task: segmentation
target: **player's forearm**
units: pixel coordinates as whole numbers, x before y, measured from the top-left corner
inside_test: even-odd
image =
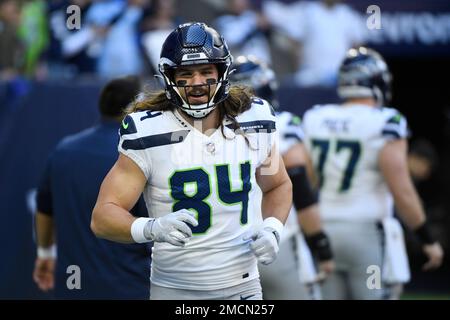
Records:
[[[322,231],[322,225],[319,212],[318,206],[319,205],[315,204],[310,206],[303,209],[297,211],[298,215],[298,220],[301,227],[305,235],[307,236],[316,234]]]
[[[54,227],[53,220],[52,216],[43,213],[38,211],[35,216],[36,227],[37,243],[39,247],[47,248],[51,246],[54,242]]]
[[[395,203],[398,213],[400,217],[412,231],[416,229],[426,220],[422,205],[412,183],[410,186],[407,185],[393,193]]]
[[[262,215],[264,219],[271,216],[276,218],[283,223],[285,223],[291,207],[292,205],[292,185],[290,179],[285,179],[281,184],[274,188],[263,193],[262,204]]]
[[[394,198],[396,208],[398,209],[400,218],[405,222],[410,229],[415,230],[425,221],[425,215],[420,201],[408,171],[407,160],[407,141],[403,139],[401,140],[393,141],[386,144],[381,151],[379,157],[379,166],[385,180]]]
[[[131,225],[136,218],[131,215],[128,211],[113,203],[105,203],[99,204],[97,203],[92,213],[91,228],[95,235],[98,237],[118,242],[127,243],[135,243],[131,235]]]

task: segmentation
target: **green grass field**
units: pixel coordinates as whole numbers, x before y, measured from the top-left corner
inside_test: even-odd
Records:
[[[450,294],[442,294],[424,293],[406,293],[401,296],[401,300],[450,300]]]

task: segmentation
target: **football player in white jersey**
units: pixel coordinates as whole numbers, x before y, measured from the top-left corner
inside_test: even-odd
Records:
[[[139,242],[154,241],[151,276],[151,299],[262,299],[257,262],[268,264],[275,260],[285,221],[288,215],[292,200],[292,185],[277,150],[276,124],[272,107],[265,101],[252,96],[243,88],[229,86],[228,78],[232,57],[222,36],[203,23],[189,23],[178,26],[163,43],[159,68],[165,83],[165,91],[136,103],[135,111],[125,117],[120,131],[119,158],[103,182],[92,217],[91,227],[98,236],[120,242]],[[143,191],[150,218],[135,219],[128,212]],[[258,224],[254,213],[256,183],[263,190],[261,212],[264,220]]]
[[[336,270],[325,283],[322,289],[323,297],[327,299],[382,299],[386,293],[383,280],[388,278],[406,281],[409,277],[408,261],[400,257],[405,254],[403,242],[398,243],[399,229],[391,219],[394,201],[401,218],[410,229],[414,230],[421,242],[428,261],[423,268],[428,270],[439,267],[442,263],[443,253],[441,246],[431,236],[423,209],[408,172],[407,161],[407,143],[408,131],[406,119],[395,109],[385,107],[389,100],[391,76],[384,60],[376,51],[363,47],[350,49],[340,68],[338,93],[344,100],[343,105],[320,105],[307,111],[303,119],[306,146],[312,156],[320,187],[319,206],[325,229],[330,237],[336,263]],[[389,233],[384,237],[383,232]]]
[[[286,111],[276,111],[277,125],[277,130],[280,140],[280,152],[293,185],[293,199],[294,205],[286,222],[277,260],[269,265],[259,265],[264,298],[269,300],[320,299],[320,289],[319,282],[334,269],[334,265],[328,239],[323,231],[318,210],[317,195],[311,187],[306,173],[307,155],[302,142],[303,138],[303,132],[300,125],[301,120],[298,116]],[[276,109],[278,108],[277,93],[278,84],[276,80],[274,71],[267,65],[255,57],[251,56],[238,56],[233,65],[233,71],[229,78],[234,83],[241,84],[251,87],[257,96],[270,102]],[[320,273],[316,272],[310,249],[306,243],[310,245],[318,259]],[[299,227],[299,223],[306,237],[306,241]]]

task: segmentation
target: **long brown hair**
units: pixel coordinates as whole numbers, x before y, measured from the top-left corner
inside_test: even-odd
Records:
[[[253,91],[250,87],[244,86],[231,86],[230,88],[228,97],[217,106],[219,111],[218,124],[220,123],[222,135],[226,137],[224,133],[222,123],[226,116],[231,121],[233,127],[236,128],[236,132],[239,132],[239,125],[236,119],[238,115],[250,109],[251,105],[251,100],[253,95]],[[143,99],[137,100],[127,109],[127,113],[149,110],[158,111],[174,111],[176,107],[166,96],[165,91],[159,91],[147,93]]]

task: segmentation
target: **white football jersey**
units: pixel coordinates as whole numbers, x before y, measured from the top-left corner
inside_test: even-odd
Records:
[[[293,146],[297,143],[302,142],[304,134],[300,125],[301,121],[301,118],[289,112],[283,111],[275,113],[276,119],[276,124],[278,140],[278,148],[280,155],[284,154]],[[297,218],[297,214],[294,207],[291,208],[289,215],[285,223],[283,231],[281,235],[281,241],[284,241],[300,231]],[[256,218],[262,223],[262,216],[259,214],[261,211],[260,201],[257,201],[258,205],[255,205]],[[262,198],[262,193],[258,186],[255,195],[260,199]]]
[[[307,284],[312,283],[316,280],[317,274],[314,264],[314,261],[310,249],[307,245],[298,222],[297,212],[294,206],[292,206],[284,227],[281,241],[285,241],[285,240],[295,236],[296,250],[295,254],[298,260],[298,275],[301,283]],[[277,131],[279,139],[279,150],[281,155],[283,155],[289,151],[289,149],[299,143],[303,143],[304,139],[304,135],[301,124],[301,119],[300,117],[289,112],[284,111],[276,113],[277,123]]]
[[[380,151],[388,140],[407,138],[408,134],[407,121],[397,110],[390,108],[378,108],[355,104],[346,106],[334,105],[316,106],[305,113],[303,120],[303,126],[305,137],[305,144],[312,157],[320,183],[320,191],[319,202],[321,215],[324,220],[350,220],[379,221],[384,217],[392,214],[393,204],[391,195],[378,167],[378,157]]]
[[[255,171],[267,157],[271,148],[276,145],[276,123],[271,106],[265,101],[255,98],[250,109],[236,117],[241,130],[235,131],[230,120],[225,119],[223,123],[224,137],[220,128],[209,136],[187,123],[178,111],[147,111],[132,113],[125,118],[120,131],[119,151],[133,160],[141,169],[147,178],[147,184],[143,193],[150,216],[157,217],[185,208],[194,212],[199,223],[198,227],[192,227],[193,236],[185,247],[177,247],[167,243],[155,243],[153,248],[151,282],[157,285],[192,290],[213,290],[233,286],[258,277],[257,261],[249,246],[243,239],[255,230],[254,192],[256,184]],[[269,166],[262,170],[274,170]]]
[[[291,147],[298,143],[302,143],[304,136],[301,126],[301,118],[289,112],[284,111],[276,113],[277,123],[277,129],[279,140],[279,151],[281,155],[285,154]],[[294,207],[292,207],[289,214],[285,224],[284,230],[282,235],[284,240],[301,231],[298,224],[297,214]]]
[[[284,154],[293,146],[298,143],[302,142],[304,138],[304,134],[301,125],[301,118],[298,116],[286,111],[276,112],[277,124],[277,129],[280,141],[279,142],[279,150],[280,154]]]

